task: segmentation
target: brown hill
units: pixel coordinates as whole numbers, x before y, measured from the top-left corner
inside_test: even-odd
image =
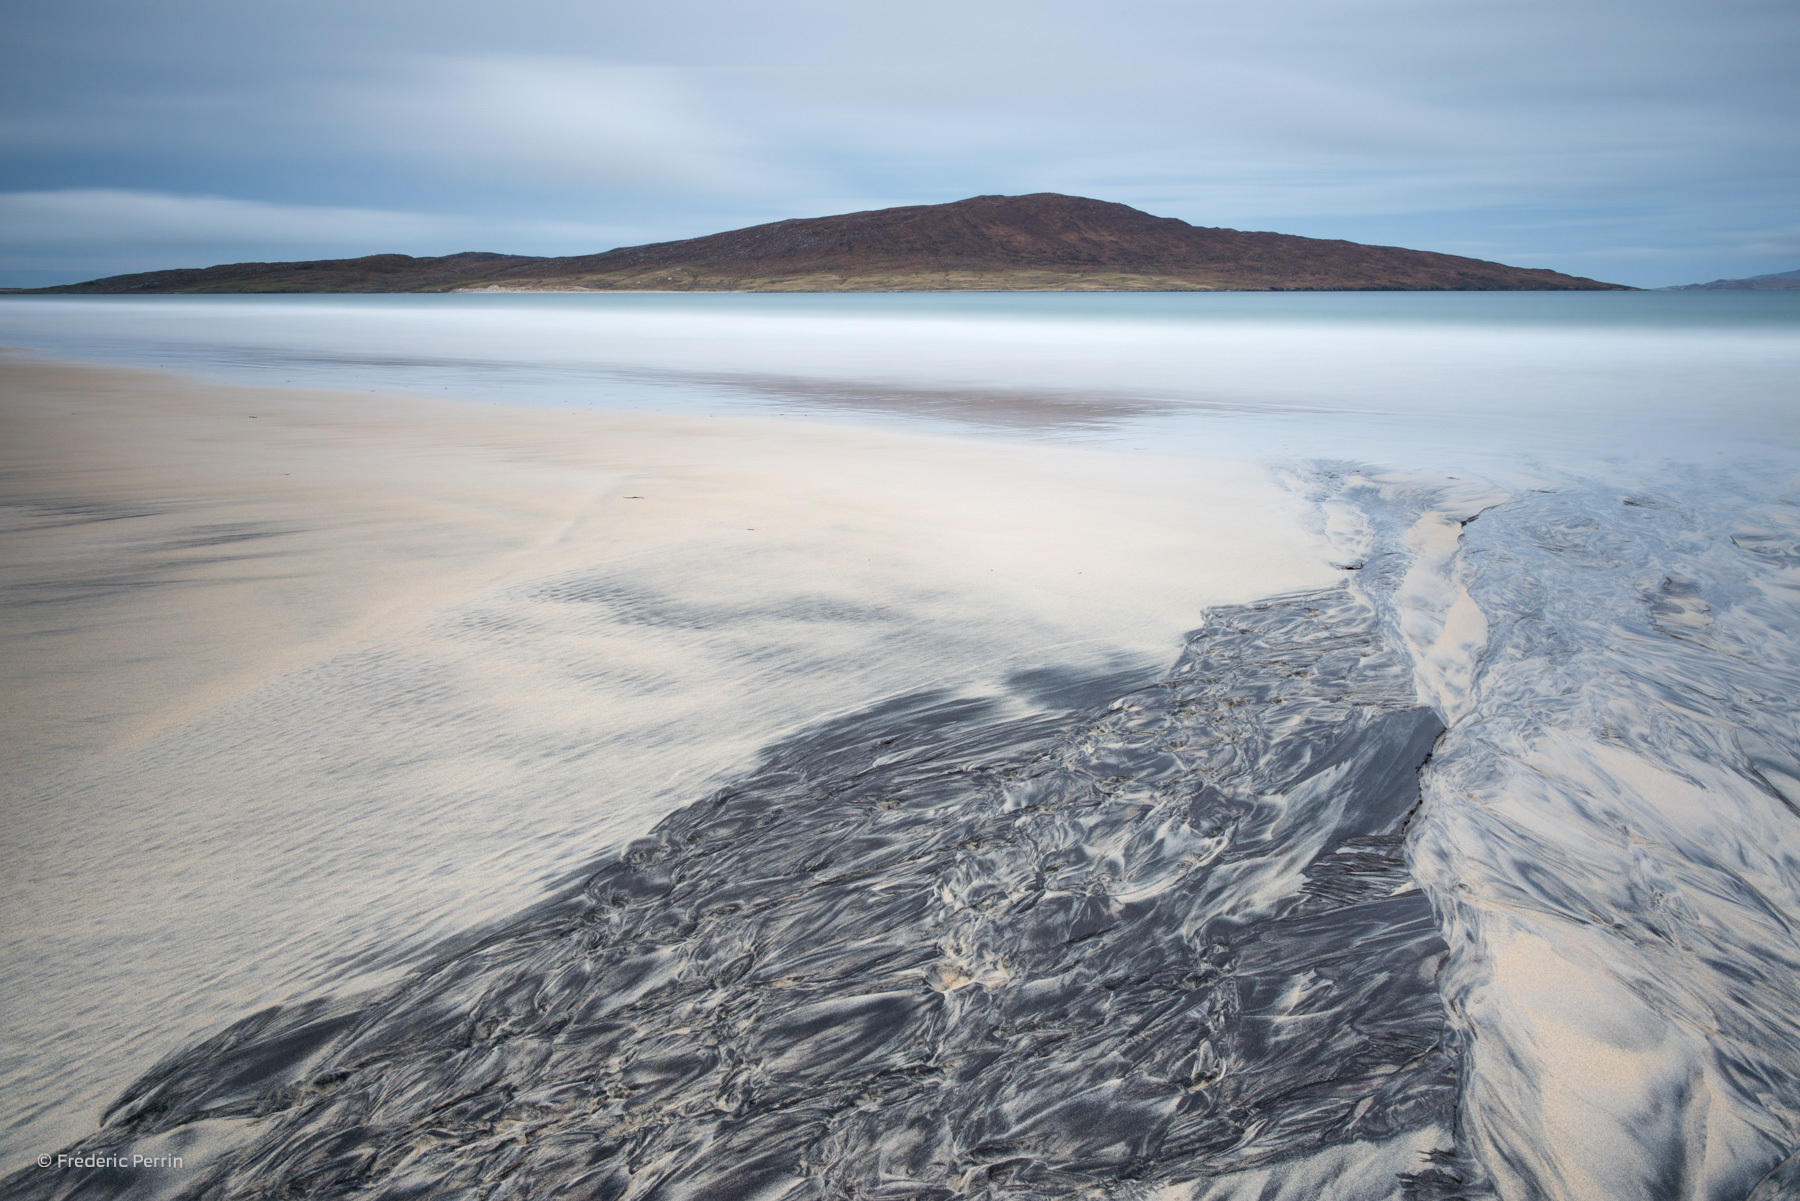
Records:
[[[119,293],[390,292],[443,291],[493,275],[513,266],[548,261],[529,257],[480,252],[464,252],[447,256],[418,258],[400,254],[381,254],[352,259],[267,263],[242,263],[114,276],[81,283],[28,290],[46,293]]]
[[[41,291],[74,292],[569,290],[847,291],[1026,290],[1594,290],[1620,287],[1578,277],[1429,252],[1276,234],[1192,226],[1114,203],[1049,193],[1015,197],[983,196],[947,204],[910,206],[821,218],[795,219],[682,241],[623,248],[586,256],[543,258],[466,254],[426,260],[395,256],[290,264],[255,264],[119,277]]]

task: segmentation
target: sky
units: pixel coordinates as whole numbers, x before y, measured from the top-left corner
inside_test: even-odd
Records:
[[[788,218],[1047,190],[1116,201],[1190,222],[1442,251],[1649,287],[1800,268],[1800,5],[1793,0],[1128,0],[914,0],[906,5],[805,0],[509,0],[158,0],[0,1],[0,286],[39,286],[125,272],[226,262],[485,250],[572,255]]]

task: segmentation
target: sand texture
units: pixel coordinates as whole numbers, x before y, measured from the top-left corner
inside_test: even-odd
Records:
[[[1021,716],[1021,705],[906,697],[773,747],[750,777],[667,819],[560,902],[360,1007],[302,1007],[256,1018],[162,1067],[121,1102],[102,1153],[216,1140],[198,1196],[320,1191],[333,1195],[838,1195],[1082,1195],[1126,1185],[1272,1189],[1271,1196],[1356,1197],[1444,1178],[1430,1156],[1452,1159],[1459,1056],[1433,981],[1446,949],[1401,857],[1402,832],[1419,798],[1417,771],[1442,728],[1413,698],[1408,662],[1383,645],[1373,610],[1341,588],[1217,611],[1163,679],[1039,681],[1044,694],[1076,708]]]
[[[1800,526],[1785,472],[1681,468],[1620,483],[1570,478],[1508,493],[1465,481],[1348,472],[1319,480],[1327,508],[1349,510],[1342,553],[1369,552],[1358,586],[1389,612],[1393,637],[1411,647],[1419,690],[1450,727],[1421,777],[1425,798],[1408,837],[1414,877],[1433,899],[1450,953],[1438,985],[1465,1042],[1461,1148],[1501,1197],[1786,1197],[1778,1166],[1800,1143],[1800,843]]]
[[[1520,460],[1491,477],[1316,459],[1283,467],[787,422],[587,414],[194,385],[166,375],[10,362],[7,545],[7,1078],[15,1156],[69,1142],[87,1157],[182,1156],[181,1171],[17,1171],[6,1189],[39,1198],[326,1196],[900,1198],[1649,1198],[1768,1201],[1793,1195],[1800,1168],[1800,485],[1779,458],[1555,470]]]
[[[437,942],[506,915],[806,723],[925,687],[978,695],[1006,693],[1020,671],[1158,669],[1204,606],[1334,579],[1301,504],[1254,467],[763,422],[586,414],[213,386],[147,373],[13,359],[4,364],[5,551],[0,582],[5,718],[5,1084],[14,1153],[74,1139],[146,1064],[260,1006],[390,978]]]

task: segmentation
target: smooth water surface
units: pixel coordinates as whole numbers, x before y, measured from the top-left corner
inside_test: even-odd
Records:
[[[1640,293],[998,294],[801,295],[645,294],[107,297],[0,299],[0,344],[93,361],[166,368],[244,383],[405,392],[507,403],[706,414],[741,412],[885,419],[1213,452],[1385,458],[1410,448],[1463,462],[1521,455],[1553,460],[1644,452],[1702,456],[1795,439],[1794,401],[1800,376],[1800,296],[1783,293]]]

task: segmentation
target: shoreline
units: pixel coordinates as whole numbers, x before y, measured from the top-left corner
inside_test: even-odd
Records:
[[[840,853],[943,844],[942,921],[868,927],[896,1012],[997,1012],[1067,988],[1105,1008],[1127,960],[1168,933],[1224,923],[1202,941],[1227,981],[1285,939],[1255,932],[1376,901],[1348,959],[1301,956],[1270,1017],[1335,997],[1316,969],[1363,997],[1344,1016],[1377,1020],[1396,971],[1423,985],[1402,1007],[1419,1043],[1461,1049],[1417,1082],[1433,1117],[1376,1156],[1332,1151],[1317,1166],[1353,1196],[1359,1171],[1443,1170],[1474,1186],[1593,1199],[1684,1175],[1721,1195],[1745,1195],[1792,1150],[1778,1124],[1800,1101],[1791,923],[1800,889],[1788,844],[1800,785],[1789,696],[1800,695],[1792,463],[1588,462],[1502,486],[1414,453],[1414,470],[1296,462],[1286,491],[1254,464],[799,422],[567,411],[203,384],[156,372],[35,364],[9,375],[7,643],[40,678],[123,706],[68,726],[97,738],[176,698],[143,687],[309,630],[298,666],[265,660],[249,685],[120,744],[39,748],[69,759],[9,812],[7,986],[27,1018],[8,1046],[7,1098],[53,1098],[16,1126],[14,1154],[66,1143],[153,1060],[159,1074],[84,1148],[184,1154],[204,1172],[248,1129],[180,1116],[212,1113],[224,1027],[252,1060],[296,1036],[328,1058],[348,1012],[417,1029],[405,997],[436,978],[453,1040],[501,994],[588,1005],[594,923],[678,924],[645,953],[722,958],[659,983],[758,1006],[794,972],[731,992],[740,958],[817,960],[812,918],[771,937],[721,932],[814,897],[786,886]],[[861,1003],[827,975],[744,1063],[776,1075]],[[1347,783],[1346,757],[1364,756],[1382,816],[1303,868],[1270,835],[1318,838]],[[1210,1056],[1163,1065],[1186,1078],[1177,1107],[1279,1078],[1248,1042],[1212,1044]],[[1193,867],[1173,917],[1102,945],[1094,915],[1130,918]],[[885,911],[939,894],[896,878],[891,894],[854,872],[817,881]],[[462,989],[505,944],[551,972],[518,976],[525,991]],[[671,908],[637,858],[667,853],[710,902]],[[479,1112],[447,1170],[484,1176],[489,1126]],[[1406,949],[1377,989],[1354,983],[1363,945]],[[405,1115],[338,1166],[413,1148]],[[1102,1021],[1101,1059],[1160,1044]],[[1384,1127],[1410,1108],[1367,1094],[1346,1112]],[[1415,732],[1395,741],[1348,713],[1366,701]],[[994,1072],[1028,1080],[1041,1049],[1030,1035]],[[1036,1147],[1037,1172],[1089,1135],[1081,1124]],[[311,1138],[335,1138],[329,1097],[297,1117]],[[1033,935],[1039,903],[1073,921],[1062,942]],[[1023,924],[937,936],[1015,904]],[[1060,945],[1096,951],[1089,976],[1065,980]],[[618,896],[576,895],[588,873],[611,862]],[[1228,1158],[1208,1168],[1213,1192],[1250,1179]],[[1337,1080],[1327,1047],[1291,1066]],[[913,802],[921,833],[876,830]],[[721,853],[789,866],[715,872]],[[1091,879],[1034,892],[1078,861]],[[665,1031],[678,1060],[694,1043],[686,1024]],[[1213,605],[1172,672],[1170,648]],[[927,1104],[902,1124],[922,1132],[943,1116]],[[528,1084],[535,1061],[516,1060],[500,1078]],[[288,1106],[274,1067],[263,1100]],[[378,1070],[359,1094],[387,1096]]]

